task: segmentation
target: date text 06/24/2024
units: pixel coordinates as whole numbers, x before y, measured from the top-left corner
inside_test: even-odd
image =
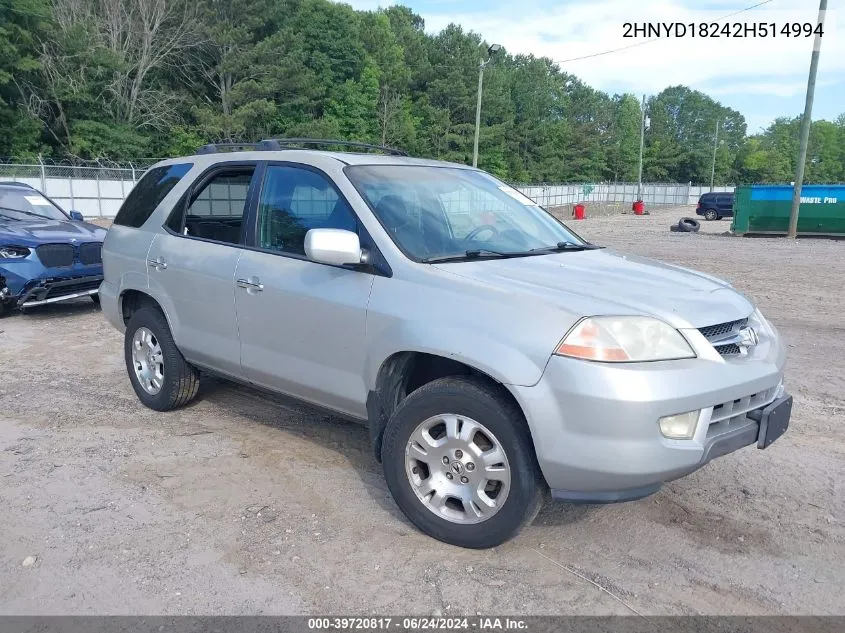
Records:
[[[817,23],[807,22],[803,23],[793,22],[780,25],[774,22],[726,23],[712,22],[691,23],[675,22],[625,22],[623,26],[623,38],[679,38],[688,37],[711,38],[753,38],[782,37],[791,38],[823,36],[825,27],[822,22]]]

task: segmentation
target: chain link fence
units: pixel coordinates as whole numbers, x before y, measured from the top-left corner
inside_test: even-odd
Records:
[[[36,162],[0,162],[0,182],[11,181],[26,183],[40,190],[66,210],[80,211],[86,217],[113,218],[125,198],[148,167],[159,159],[147,159],[120,165],[101,161],[95,163],[77,164],[54,163],[40,160]],[[638,183],[586,183],[540,184],[513,183],[514,187],[543,207],[552,208],[571,207],[577,203],[598,205],[610,212],[628,209],[637,198]],[[711,190],[709,186],[673,183],[650,183],[642,185],[641,196],[647,206],[673,205],[694,205],[702,194]],[[734,186],[713,188],[718,192],[732,192]]]

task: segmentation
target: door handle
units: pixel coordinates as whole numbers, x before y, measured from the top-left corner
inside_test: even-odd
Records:
[[[237,283],[238,287],[244,288],[248,290],[261,291],[265,288],[263,285],[257,278],[253,277],[249,279],[238,279],[236,283]]]
[[[147,259],[147,264],[157,270],[163,270],[167,268],[167,263],[160,257],[153,260]]]

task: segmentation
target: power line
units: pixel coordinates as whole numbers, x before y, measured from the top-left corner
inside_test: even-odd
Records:
[[[562,64],[605,55],[630,49],[664,39],[658,37],[622,47],[591,54],[563,60],[556,60],[554,64]],[[774,0],[764,0],[754,5],[734,12],[712,21],[713,22],[720,22],[734,16],[754,9],[769,3]]]

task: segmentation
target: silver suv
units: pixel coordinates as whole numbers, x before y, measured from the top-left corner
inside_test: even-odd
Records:
[[[592,503],[637,499],[658,491],[661,483],[689,474],[712,459],[752,444],[764,449],[787,429],[793,400],[781,386],[786,352],[774,327],[729,283],[698,272],[614,252],[588,243],[521,193],[482,171],[461,165],[411,158],[386,148],[381,154],[289,149],[313,142],[267,140],[241,151],[208,145],[194,156],[162,161],[149,170],[127,198],[107,236],[103,251],[105,280],[99,290],[104,316],[125,334],[125,359],[131,383],[143,405],[162,411],[186,405],[197,393],[201,370],[298,398],[364,423],[395,502],[415,525],[433,537],[462,547],[485,548],[502,543],[532,521],[548,491],[557,500]]]

